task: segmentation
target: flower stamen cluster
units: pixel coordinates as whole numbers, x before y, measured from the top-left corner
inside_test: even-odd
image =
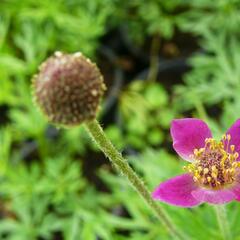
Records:
[[[173,205],[184,207],[191,207],[196,206],[205,202],[212,204],[224,204],[233,201],[240,201],[240,119],[236,120],[232,126],[227,130],[225,135],[218,141],[213,139],[211,131],[206,123],[200,119],[191,118],[172,120],[170,132],[173,139],[173,147],[180,157],[191,163],[183,168],[188,172],[169,179],[163,182],[157,187],[153,193],[153,198]]]
[[[237,161],[239,154],[235,150],[235,145],[230,145],[229,143],[231,139],[230,133],[222,137],[221,141],[217,141],[212,138],[205,138],[205,147],[198,149],[194,149],[193,153],[190,157],[195,160],[194,162],[184,167],[193,177],[194,182],[204,187],[214,189],[220,189],[228,185],[233,184],[236,179],[237,173],[239,173],[240,166],[240,162]]]

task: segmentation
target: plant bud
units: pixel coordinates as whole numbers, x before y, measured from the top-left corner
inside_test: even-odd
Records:
[[[33,81],[34,98],[36,103],[47,117],[49,121],[57,125],[70,126],[78,125],[86,121],[93,120],[96,116],[102,95],[103,95],[105,88],[102,75],[96,65],[80,53],[70,54],[65,54],[57,51],[53,56],[49,58],[40,66],[38,74],[34,76]]]

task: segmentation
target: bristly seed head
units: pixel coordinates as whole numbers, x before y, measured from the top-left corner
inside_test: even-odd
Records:
[[[237,162],[238,154],[235,150],[235,145],[229,145],[231,137],[229,134],[223,136],[221,141],[218,142],[210,137],[205,140],[205,147],[198,149],[194,149],[194,153],[190,157],[195,161],[187,166],[183,167],[193,176],[193,180],[198,184],[204,187],[212,189],[220,189],[229,185],[233,184],[236,179],[236,176],[239,172],[240,166],[240,162]]]
[[[59,52],[55,52],[54,56],[49,58],[40,66],[38,74],[33,77],[33,88],[35,101],[40,108],[47,117],[49,121],[58,125],[67,126],[74,126],[80,124],[85,121],[93,120],[96,116],[101,98],[106,88],[104,84],[102,75],[96,65],[80,53],[70,54],[66,54]]]

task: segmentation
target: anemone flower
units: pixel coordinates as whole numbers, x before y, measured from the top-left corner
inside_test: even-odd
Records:
[[[205,202],[212,204],[223,204],[235,200],[240,201],[240,159],[239,155],[240,151],[240,119],[235,122],[223,136],[220,141],[213,139],[211,132],[206,123],[199,119],[187,118],[173,120],[171,126],[171,134],[173,141],[173,147],[180,157],[189,162],[187,166],[184,167],[186,173],[172,178],[160,184],[155,190],[152,195],[154,199],[162,201],[172,205],[183,207],[192,207]]]

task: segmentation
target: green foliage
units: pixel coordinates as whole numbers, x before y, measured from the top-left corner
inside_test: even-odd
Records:
[[[212,31],[216,33],[224,33],[231,34],[233,33],[239,35],[239,25],[240,21],[239,12],[240,0],[220,0],[216,2],[212,2],[207,0],[194,0],[189,2],[189,10],[183,13],[178,20],[178,25],[185,30],[193,32],[200,35],[205,34],[209,31]]]
[[[165,229],[124,178],[118,176],[92,143],[87,133],[82,126],[72,129],[58,129],[49,125],[32,101],[31,90],[31,77],[41,62],[56,50],[71,52],[80,51],[100,62],[104,72],[107,68],[106,76],[108,87],[111,92],[112,73],[109,65],[124,71],[125,83],[118,91],[116,106],[102,120],[106,132],[114,144],[125,153],[134,169],[141,175],[147,185],[152,190],[163,180],[182,173],[182,164],[173,153],[169,132],[170,123],[173,118],[194,116],[206,120],[217,138],[239,117],[240,107],[240,67],[240,30],[240,0],[221,0],[217,1],[199,0],[146,1],[140,0],[127,1],[123,0],[62,0],[58,1],[46,0],[1,0],[0,5],[0,205],[0,239],[15,240],[37,239],[50,240],[60,239],[73,240],[150,240],[171,239]],[[164,42],[170,42],[179,49],[179,57],[185,58],[191,68],[182,77],[177,70],[174,81],[168,75],[176,70],[170,66],[165,75],[159,72],[159,79],[151,83],[133,78],[146,67],[146,59],[137,59],[129,53],[135,49],[125,49],[127,39],[128,48],[138,46],[141,54],[149,51],[149,42],[152,38],[161,40],[159,44],[159,70],[162,65]],[[192,209],[183,209],[162,204],[177,225],[193,239],[221,239],[213,209],[208,204]],[[235,202],[227,205],[228,213],[233,239],[239,240],[239,204]],[[98,58],[102,50],[101,46],[107,43],[117,56],[115,60],[109,63],[102,56]],[[131,67],[125,71],[121,64],[122,55],[131,63],[136,60]],[[190,52],[182,41],[182,36],[189,36]]]
[[[143,81],[133,81],[128,87],[122,94],[120,98],[120,109],[122,117],[123,124],[122,133],[117,127],[111,126],[107,131],[108,135],[113,141],[117,143],[120,148],[124,146],[123,145],[138,149],[144,149],[150,146],[156,146],[163,142],[164,138],[163,130],[169,128],[170,122],[174,117],[176,113],[169,108],[169,99],[167,94],[165,90],[161,85],[156,83],[152,83],[148,84]]]
[[[153,217],[151,212],[149,209],[139,197],[127,183],[126,179],[119,179],[119,177],[104,170],[100,172],[100,176],[106,181],[112,190],[113,195],[111,200],[119,204],[123,204],[124,208],[131,217],[134,224],[133,227],[123,215],[119,218],[125,221],[124,229],[130,230],[130,234],[127,239],[139,239],[145,240],[172,239],[167,236],[165,231],[160,227],[160,223]],[[169,212],[175,223],[186,233],[190,236],[190,239],[203,239],[206,235],[208,239],[221,239],[221,234],[218,230],[215,214],[213,208],[209,205],[204,205],[200,207],[189,210],[164,205],[165,209]],[[134,167],[143,177],[145,181],[149,185],[150,189],[154,189],[160,182],[168,178],[182,173],[181,164],[173,157],[164,151],[155,151],[149,149],[142,154],[130,158],[130,162]],[[237,203],[228,204],[229,216],[235,216],[235,211],[239,211],[239,207]],[[233,231],[233,235],[237,236],[239,231],[233,225],[235,220],[231,221]],[[125,239],[118,232],[113,239]],[[119,224],[115,227],[120,230],[123,227]]]
[[[101,196],[96,194],[96,190],[82,177],[80,161],[70,161],[69,157],[66,155],[53,159],[46,158],[42,164],[35,162],[26,167],[20,162],[7,162],[6,158],[11,144],[11,139],[10,132],[1,132],[2,139],[1,140],[2,150],[0,154],[1,158],[1,201],[4,207],[3,211],[6,217],[1,221],[0,232],[0,237],[7,236],[6,239],[35,239],[40,236],[46,239],[52,239],[54,232],[60,232],[68,239],[79,239],[79,234],[83,237],[80,239],[86,239],[84,236],[93,236],[87,239],[94,239],[97,235],[106,237],[104,239],[110,239],[107,235],[109,231],[103,230],[104,218],[101,222],[101,218],[95,211],[101,212],[99,203]],[[84,230],[79,232],[80,228]],[[97,221],[97,225],[93,223]]]
[[[185,80],[188,86],[180,86],[177,88],[177,92],[180,98],[176,100],[181,103],[181,107],[187,109],[197,104],[197,101],[211,105],[227,100],[238,100],[239,79],[238,81],[239,71],[238,64],[240,56],[239,51],[240,46],[236,38],[232,37],[229,39],[224,33],[218,34],[208,33],[210,34],[205,35],[202,43],[205,53],[198,54],[191,58],[191,63],[194,68],[186,77]],[[225,47],[227,43],[228,48]]]
[[[19,47],[27,61],[41,59],[46,56],[46,51],[55,51],[56,49],[66,51],[73,51],[82,50],[85,54],[90,55],[92,54],[96,47],[98,38],[104,33],[106,21],[113,11],[113,4],[110,0],[100,1],[56,1],[45,0],[37,3],[32,0],[28,0],[21,2],[14,0],[2,2],[3,13],[9,17],[10,24],[13,24],[14,32],[13,38],[15,46]]]
[[[179,25],[183,30],[192,32],[200,37],[199,43],[202,50],[193,55],[189,60],[192,70],[185,76],[184,81],[185,85],[175,87],[176,92],[175,105],[178,109],[185,110],[196,108],[200,116],[204,117],[205,113],[201,109],[204,104],[211,108],[218,107],[221,111],[220,121],[224,128],[228,126],[239,117],[238,110],[240,102],[239,93],[240,86],[239,77],[239,69],[238,64],[240,57],[239,51],[240,47],[239,38],[239,7],[240,1],[233,1],[223,0],[216,3],[205,1],[192,1],[193,9],[181,16],[183,21],[179,21]]]
[[[125,12],[126,24],[129,30],[130,35],[135,41],[140,42],[144,42],[144,38],[147,34],[147,36],[159,35],[164,38],[169,39],[173,36],[175,27],[177,23],[179,13],[177,13],[176,9],[180,8],[184,5],[183,1],[179,0],[170,1],[152,0],[148,1],[138,0],[131,1],[126,1],[126,8],[130,10]]]

